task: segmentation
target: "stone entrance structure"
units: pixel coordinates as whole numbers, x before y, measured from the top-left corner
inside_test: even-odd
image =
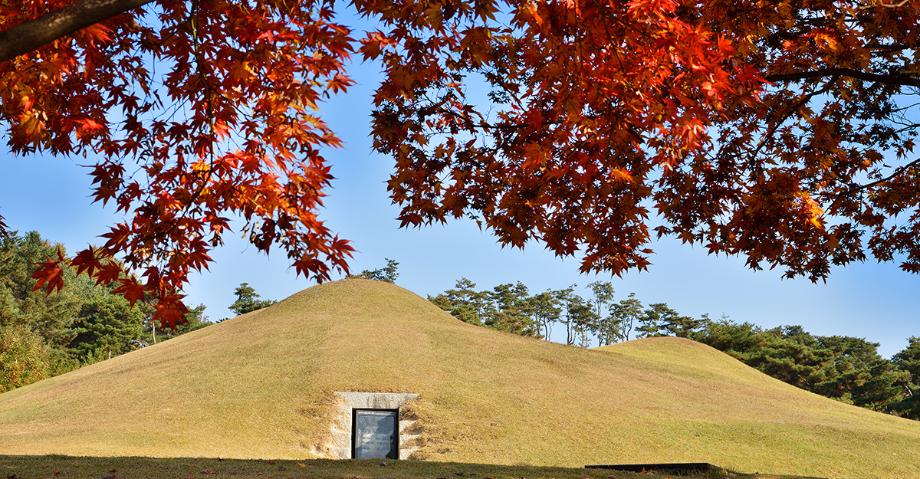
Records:
[[[319,456],[338,459],[377,457],[388,457],[396,459],[408,459],[418,448],[418,441],[420,430],[416,423],[415,415],[406,410],[406,405],[419,398],[418,394],[408,393],[345,392],[335,392],[336,407],[330,431],[329,439],[320,450],[316,451]],[[398,431],[394,438],[394,429]],[[387,443],[388,437],[393,443]],[[356,438],[356,431],[361,434]]]

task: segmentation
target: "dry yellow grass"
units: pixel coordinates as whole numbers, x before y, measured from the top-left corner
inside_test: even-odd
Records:
[[[329,430],[328,406],[334,391],[404,391],[422,394],[415,409],[424,430],[421,457],[432,460],[508,464],[579,466],[590,463],[674,462],[710,462],[737,471],[836,477],[879,477],[920,478],[920,424],[839,403],[776,381],[707,346],[674,338],[641,340],[596,350],[585,350],[502,333],[461,323],[413,293],[388,284],[361,280],[347,280],[310,288],[274,306],[163,343],[0,395],[0,454],[48,454],[175,457],[306,458]]]

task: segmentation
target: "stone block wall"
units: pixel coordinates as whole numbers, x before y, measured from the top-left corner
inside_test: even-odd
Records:
[[[344,459],[351,459],[352,421],[353,409],[399,409],[399,459],[408,459],[419,447],[420,428],[414,415],[404,407],[408,403],[419,398],[419,394],[409,393],[347,392],[335,392],[335,412],[330,428],[329,436],[326,442],[314,450],[314,454],[321,458]]]

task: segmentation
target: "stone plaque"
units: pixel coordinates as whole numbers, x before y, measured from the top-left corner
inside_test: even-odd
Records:
[[[377,410],[355,409],[353,420],[353,458],[357,459],[378,458],[387,458],[398,459],[398,446],[396,436],[398,429],[398,416],[396,410]]]

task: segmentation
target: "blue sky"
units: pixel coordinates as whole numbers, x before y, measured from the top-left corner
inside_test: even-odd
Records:
[[[355,64],[352,72],[358,83],[350,92],[325,104],[324,116],[345,142],[345,147],[328,153],[336,178],[323,215],[333,229],[352,241],[357,250],[352,264],[354,271],[382,266],[385,256],[400,261],[399,284],[422,295],[443,291],[464,275],[483,287],[520,280],[536,291],[592,282],[595,277],[578,274],[578,258],[559,259],[536,243],[523,250],[502,249],[491,235],[465,220],[421,229],[398,229],[397,208],[389,203],[385,183],[393,162],[373,152],[369,135],[370,96],[379,78],[374,64]],[[783,324],[800,324],[813,333],[824,335],[838,334],[862,337],[881,344],[880,352],[888,357],[905,346],[907,336],[920,335],[920,276],[901,272],[896,264],[871,262],[835,269],[827,283],[813,284],[805,279],[783,280],[779,271],[750,271],[741,258],[708,256],[702,247],[688,247],[670,239],[654,243],[653,264],[646,273],[631,272],[622,278],[596,277],[612,280],[619,299],[634,291],[643,302],[665,302],[685,314],[726,315],[736,321],[748,321],[767,327]],[[86,170],[71,159],[39,155],[18,158],[4,150],[0,154],[0,210],[13,230],[37,230],[50,240],[61,242],[71,251],[94,242],[116,218],[111,210],[90,204],[90,181]],[[311,284],[295,275],[282,253],[267,257],[233,234],[215,255],[211,271],[194,276],[187,290],[189,304],[204,303],[212,320],[231,315],[226,308],[233,300],[232,290],[242,281],[249,282],[266,298],[281,299]]]

